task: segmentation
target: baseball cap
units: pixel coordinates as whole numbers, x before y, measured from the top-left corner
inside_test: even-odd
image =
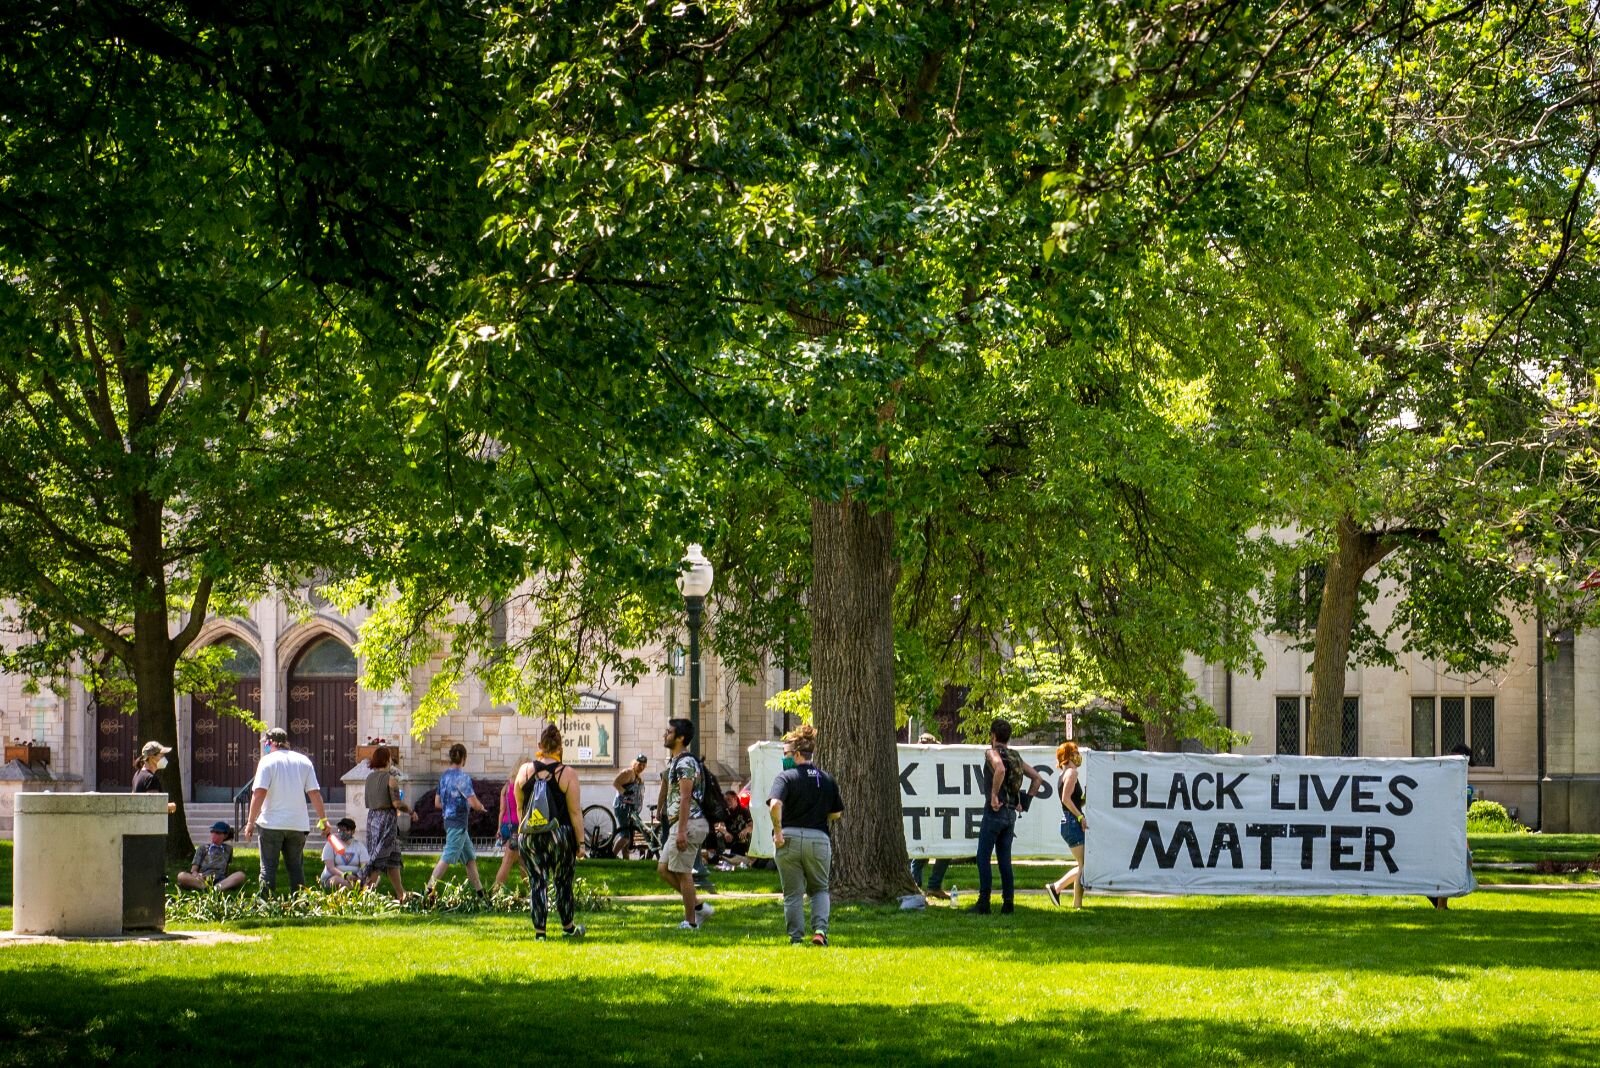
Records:
[[[644,763],[648,764],[648,758],[646,754],[640,753],[634,758],[635,762]]]
[[[172,748],[163,745],[157,741],[152,740],[144,744],[141,751],[141,757],[148,757],[156,755],[163,755],[171,752]]]
[[[266,733],[267,740],[273,744],[280,745],[285,745],[289,744],[289,736],[287,731],[281,727],[276,727],[269,729]]]
[[[214,833],[221,833],[227,838],[232,838],[234,835],[234,830],[230,824],[225,821],[219,820],[211,825],[210,831]]]

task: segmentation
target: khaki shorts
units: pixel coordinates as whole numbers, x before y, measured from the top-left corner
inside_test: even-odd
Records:
[[[706,820],[699,818],[691,818],[686,825],[688,848],[683,850],[677,849],[677,826],[675,821],[669,825],[661,856],[661,863],[669,871],[680,874],[691,873],[701,846],[710,831]]]

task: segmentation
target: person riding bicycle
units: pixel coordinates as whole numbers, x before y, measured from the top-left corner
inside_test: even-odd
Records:
[[[643,774],[648,764],[648,756],[639,753],[628,768],[623,769],[614,780],[616,795],[613,801],[613,813],[616,819],[617,833],[626,841],[631,840],[635,828],[642,825],[641,817],[643,804]]]

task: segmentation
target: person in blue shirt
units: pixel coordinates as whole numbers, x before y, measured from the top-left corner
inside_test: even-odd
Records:
[[[476,854],[467,830],[471,811],[485,812],[485,807],[477,798],[471,777],[463,768],[468,753],[464,745],[456,742],[448,751],[449,767],[440,778],[435,799],[436,806],[443,809],[446,835],[444,850],[427,883],[425,894],[431,896],[435,893],[435,886],[452,864],[464,864],[468,880],[479,897],[484,894],[477,868]]]

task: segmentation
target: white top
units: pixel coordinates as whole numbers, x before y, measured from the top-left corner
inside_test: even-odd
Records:
[[[330,842],[324,844],[322,857],[325,867],[330,860],[339,872],[348,874],[363,868],[370,862],[365,844],[358,839],[352,838],[346,842],[346,849],[342,854],[338,853]]]
[[[252,789],[265,789],[267,793],[257,824],[261,827],[278,830],[309,832],[310,824],[305,793],[321,790],[311,760],[303,754],[290,750],[274,750],[261,757]]]

